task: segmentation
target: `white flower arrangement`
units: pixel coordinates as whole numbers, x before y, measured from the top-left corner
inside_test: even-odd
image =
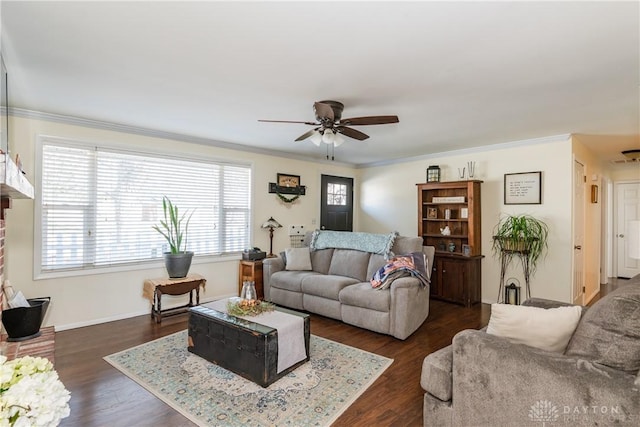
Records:
[[[0,355],[0,427],[57,426],[61,420],[70,414],[69,402],[70,394],[59,379],[57,373],[53,368],[52,362],[45,358],[27,356],[8,361],[6,356]]]

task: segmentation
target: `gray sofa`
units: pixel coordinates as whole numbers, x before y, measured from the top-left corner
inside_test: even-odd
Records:
[[[552,353],[521,344],[514,344],[501,337],[476,330],[465,330],[455,336],[451,345],[427,356],[423,362],[421,385],[424,391],[424,426],[531,426],[588,425],[640,425],[640,276],[630,281],[583,311],[579,322],[564,353]],[[525,304],[547,308],[568,305],[541,299],[531,299]]]
[[[282,256],[263,260],[263,280],[265,299],[282,306],[307,311],[343,321],[350,324],[404,340],[423,324],[429,314],[429,286],[423,287],[415,277],[404,277],[396,279],[388,289],[374,289],[369,282],[375,272],[387,262],[382,255],[350,249],[338,249],[330,248],[311,251],[312,271],[290,271],[285,269],[285,263]],[[434,247],[422,247],[422,238],[397,236],[391,249],[394,254],[399,255],[423,251],[427,257],[427,273],[433,267]],[[309,243],[310,237],[308,233],[304,242]]]

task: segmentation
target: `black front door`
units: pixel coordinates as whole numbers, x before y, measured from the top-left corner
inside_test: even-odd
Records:
[[[321,214],[320,229],[340,231],[353,231],[353,178],[340,177],[327,175],[321,175]]]

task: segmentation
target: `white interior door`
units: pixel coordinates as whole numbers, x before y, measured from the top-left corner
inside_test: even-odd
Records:
[[[585,213],[584,200],[585,202],[585,184],[584,180],[585,174],[585,169],[583,164],[574,160],[574,176],[573,181],[574,185],[573,204],[573,243],[574,247],[573,254],[573,280],[572,295],[573,303],[579,305],[583,305],[584,293],[584,260],[583,253]]]
[[[629,231],[629,222],[635,220],[640,220],[640,182],[636,183],[616,183],[616,222],[615,226],[616,230],[617,277],[630,278],[640,273],[640,260],[634,259],[629,256],[630,240],[628,239]]]

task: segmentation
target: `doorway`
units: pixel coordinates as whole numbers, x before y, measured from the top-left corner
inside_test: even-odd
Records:
[[[324,230],[345,231],[353,231],[353,178],[342,177],[327,175],[321,175],[321,204],[320,229]]]
[[[629,230],[630,222],[636,220],[640,220],[640,182],[615,183],[615,241],[614,245],[616,250],[617,277],[624,278],[630,278],[640,273],[640,260],[635,259],[630,257],[630,250]]]
[[[585,204],[585,166],[580,162],[574,159],[573,182],[573,273],[572,302],[577,305],[582,305],[584,297],[584,261],[583,248],[584,242]]]

